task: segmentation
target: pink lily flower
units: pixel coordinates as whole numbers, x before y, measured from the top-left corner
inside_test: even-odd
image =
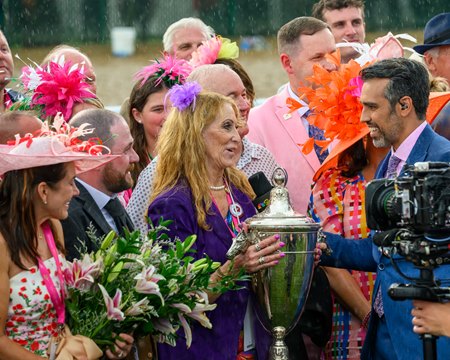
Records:
[[[210,329],[212,328],[212,325],[205,313],[207,311],[211,311],[215,309],[217,305],[218,304],[207,304],[199,303],[197,302],[194,308],[191,312],[186,314],[189,317],[193,318],[193,319],[198,321],[203,327]]]
[[[86,292],[90,290],[101,270],[101,261],[92,262],[92,260],[86,253],[82,260],[76,259],[72,262],[67,262],[67,267],[64,271],[64,275],[66,283],[69,287],[74,288],[83,292]]]
[[[133,304],[125,311],[125,316],[137,316],[142,314],[147,310],[149,309],[149,298],[145,298]]]
[[[174,328],[170,321],[168,319],[164,319],[158,318],[152,321],[155,329],[160,332],[164,334],[172,334],[176,332],[177,330],[178,329]]]
[[[187,321],[184,316],[184,314],[191,313],[192,311],[188,305],[180,303],[176,303],[171,305],[171,306],[180,310],[181,312],[177,314],[184,331],[186,339],[186,345],[188,349],[191,345],[192,341],[192,332],[190,327]]]
[[[178,317],[180,321],[184,331],[186,339],[186,345],[188,349],[190,348],[192,341],[192,332],[190,327],[187,321],[183,315],[182,313],[178,313]]]
[[[122,321],[125,319],[124,313],[121,311],[120,306],[121,301],[122,293],[120,289],[117,289],[114,298],[111,299],[111,298],[106,290],[101,284],[98,285],[103,295],[104,300],[107,308],[107,317],[109,320],[113,320]]]
[[[148,268],[144,268],[141,273],[137,275],[134,279],[138,280],[136,284],[135,288],[138,293],[147,294],[153,294],[158,296],[161,299],[163,306],[165,302],[160,292],[157,282],[165,278],[162,275],[156,274],[155,275],[156,269],[152,264]]]

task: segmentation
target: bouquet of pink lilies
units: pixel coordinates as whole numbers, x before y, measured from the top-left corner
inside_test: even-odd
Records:
[[[91,338],[102,348],[114,344],[114,334],[125,333],[132,333],[136,336],[152,335],[156,341],[175,345],[178,330],[182,328],[185,334],[187,347],[191,345],[192,338],[189,321],[198,321],[203,327],[213,327],[205,313],[214,309],[216,305],[208,302],[208,292],[223,292],[239,288],[236,282],[246,280],[246,276],[241,273],[233,278],[225,277],[216,283],[211,283],[210,276],[221,265],[206,257],[196,261],[189,254],[190,248],[197,239],[194,235],[185,239],[173,241],[160,232],[167,226],[168,221],[161,221],[156,227],[152,227],[143,241],[138,230],[127,234],[123,237],[118,237],[113,231],[102,239],[97,252],[84,255],[81,260],[77,259],[70,263],[64,273],[68,294],[66,305],[69,317],[68,324],[73,334],[80,334]]]

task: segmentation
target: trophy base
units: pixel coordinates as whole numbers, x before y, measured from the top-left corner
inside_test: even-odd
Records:
[[[284,338],[286,334],[285,328],[281,326],[277,326],[272,329],[273,340],[272,344],[269,349],[269,360],[289,360],[289,353],[288,348],[284,342]]]

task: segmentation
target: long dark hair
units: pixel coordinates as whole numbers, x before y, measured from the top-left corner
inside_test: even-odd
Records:
[[[367,157],[363,139],[361,139],[344,151],[339,157],[338,162],[338,166],[341,170],[341,174],[347,178],[351,178],[358,174],[368,163]]]
[[[134,117],[132,111],[134,108],[141,112],[142,112],[149,96],[162,90],[167,88],[163,81],[157,84],[158,77],[152,76],[141,86],[141,80],[138,80],[132,89],[129,100],[129,121],[130,131],[134,141],[133,147],[139,157],[139,162],[135,164],[131,173],[135,184],[137,183],[137,179],[140,173],[149,163],[149,158],[147,150],[147,143],[143,124],[137,122]]]
[[[36,236],[37,230],[37,225],[35,222],[35,213],[33,203],[36,199],[35,195],[37,185],[44,181],[50,188],[55,189],[58,182],[62,180],[66,174],[66,162],[61,164],[51,165],[7,172],[0,184],[0,231],[8,247],[12,261],[21,269],[27,270],[23,263],[22,258],[30,259],[36,266],[38,263],[37,240]]]

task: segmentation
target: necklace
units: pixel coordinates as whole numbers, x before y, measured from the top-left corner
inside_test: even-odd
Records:
[[[209,186],[209,189],[215,191],[220,191],[225,189],[225,185],[220,185],[222,186]]]

